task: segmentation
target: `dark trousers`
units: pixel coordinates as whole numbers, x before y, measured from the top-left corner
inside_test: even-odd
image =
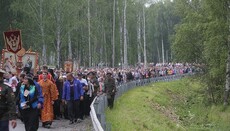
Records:
[[[7,120],[0,120],[0,131],[9,131],[9,121]]]
[[[84,109],[85,101],[83,99],[81,102],[80,100],[79,109],[79,113],[80,117],[79,115],[80,119],[83,119],[84,115]]]
[[[107,97],[108,102],[108,106],[111,110],[113,107],[114,103],[114,99],[115,95],[110,95],[110,97]]]
[[[62,105],[63,109],[63,115],[65,119],[69,119],[68,114],[68,108],[67,104],[64,104]]]
[[[89,115],[90,114],[90,110],[91,110],[90,106],[96,96],[94,93],[91,97],[88,95],[86,103],[86,107],[87,111],[86,109],[86,115]]]
[[[21,111],[25,126],[25,130],[28,131],[37,131],[39,126],[39,116],[38,109],[33,109],[29,108],[31,109],[25,109]]]
[[[60,117],[61,116],[60,109],[60,100],[56,100],[55,99],[53,108],[54,110],[54,118]]]
[[[89,116],[90,112],[90,107],[91,101],[89,95],[85,95],[84,98],[84,110],[83,108],[84,115]]]
[[[78,120],[76,119],[80,118],[80,100],[69,100],[68,102],[67,100],[68,114],[69,120],[71,121]]]

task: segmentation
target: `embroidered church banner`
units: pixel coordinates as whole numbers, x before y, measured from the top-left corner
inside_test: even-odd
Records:
[[[16,53],[22,49],[21,33],[21,31],[19,30],[15,30],[13,31],[8,31],[3,33],[5,42],[6,48],[9,52]]]

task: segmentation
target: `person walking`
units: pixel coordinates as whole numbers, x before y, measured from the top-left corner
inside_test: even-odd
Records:
[[[93,100],[97,95],[99,91],[100,86],[99,85],[98,79],[96,77],[96,73],[91,71],[91,72],[88,73],[88,84],[89,90],[88,94],[89,94],[91,98],[91,103]]]
[[[114,99],[116,91],[115,79],[112,77],[112,73],[110,72],[109,71],[106,75],[105,82],[104,81],[105,92],[107,96],[108,104],[108,106],[111,110],[113,107]]]
[[[89,72],[87,75],[88,85],[88,91],[86,93],[88,100],[86,102],[86,114],[89,115],[90,113],[90,106],[94,99],[97,95],[99,90],[99,86],[100,88],[99,84],[98,80],[97,80],[95,72],[91,72],[93,71]]]
[[[19,82],[16,87],[15,98],[16,96],[16,103],[18,111],[17,110],[17,115],[20,120],[23,121],[21,114],[21,110],[19,102],[19,98],[20,88],[22,86],[24,78],[26,75],[23,73],[22,72],[19,76]]]
[[[25,130],[28,131],[37,131],[39,126],[39,109],[43,108],[42,107],[43,100],[34,82],[32,77],[30,75],[26,75],[23,80],[23,83],[20,88],[18,96],[19,106],[21,110],[21,114],[25,125]]]
[[[16,111],[15,96],[11,88],[4,84],[4,81],[3,76],[6,72],[4,70],[0,69],[0,131],[9,131],[9,122],[13,129],[14,128],[17,126],[16,117]]]
[[[46,128],[51,128],[49,127],[53,124],[52,123],[54,117],[53,108],[54,101],[58,99],[58,96],[56,86],[51,80],[49,80],[47,76],[48,76],[48,72],[45,71],[42,73],[43,77],[42,75],[42,80],[41,80],[37,83],[41,86],[42,90],[42,93],[44,98],[44,102],[43,106],[44,105],[41,111],[41,116],[42,126]]]
[[[83,100],[84,91],[83,90],[82,85],[79,80],[75,79],[72,73],[68,73],[67,76],[67,81],[65,81],[63,88],[62,99],[63,103],[67,103],[68,111],[68,115],[70,122],[69,124],[73,124],[74,122],[78,122],[80,117],[80,100]]]
[[[43,72],[48,72],[48,75],[45,77],[50,80],[54,83],[55,83],[55,81],[53,77],[48,71],[48,66],[44,65],[43,64],[42,71]],[[41,80],[43,80],[43,74],[39,74],[41,75],[38,75],[38,82]]]
[[[84,118],[84,116],[88,116],[90,114],[87,114],[86,110],[87,112],[87,104],[89,100],[88,95],[86,93],[88,90],[88,84],[87,80],[83,78],[83,74],[82,73],[78,73],[77,75],[78,77],[77,78],[80,82],[82,85],[82,87],[84,91],[84,97],[82,101],[80,101],[80,119],[83,120]]]

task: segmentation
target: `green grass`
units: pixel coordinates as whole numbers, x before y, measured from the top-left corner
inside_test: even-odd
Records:
[[[230,107],[225,108],[221,105],[212,105],[206,106],[204,101],[205,97],[205,87],[199,82],[187,78],[180,80],[171,82],[159,83],[154,83],[147,86],[134,89],[129,91],[121,96],[115,103],[114,110],[107,109],[106,114],[106,119],[111,125],[112,131],[143,131],[147,130],[160,131],[183,130],[222,130],[220,131],[230,130]]]

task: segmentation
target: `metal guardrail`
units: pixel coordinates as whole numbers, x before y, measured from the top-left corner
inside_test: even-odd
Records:
[[[107,96],[104,94],[101,95],[96,97],[95,98],[90,107],[91,109],[90,114],[93,125],[94,130],[97,131],[105,131],[103,130],[110,131],[111,129],[111,124],[106,122],[105,117],[105,111],[107,107]],[[156,82],[160,82],[164,81],[166,82],[183,78],[183,77],[193,75],[192,73],[187,73],[189,74],[172,75],[170,76],[158,77],[146,79],[142,79],[128,82],[121,85],[117,87],[117,91],[115,96],[115,100],[121,96],[124,93],[131,89],[141,86]]]

